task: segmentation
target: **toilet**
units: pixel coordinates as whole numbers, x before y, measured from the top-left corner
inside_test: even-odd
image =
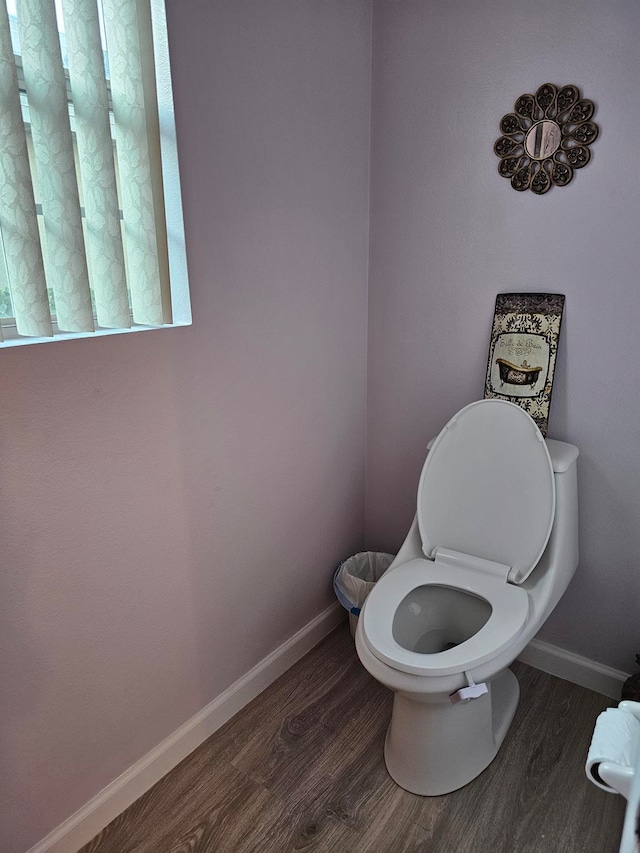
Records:
[[[395,693],[384,751],[385,763],[392,778],[404,789],[423,796],[443,795],[464,786],[481,773],[495,757],[513,719],[519,697],[519,683],[509,667],[542,626],[568,586],[578,564],[577,448],[561,441],[545,440],[531,417],[521,407],[506,401],[491,399],[471,403],[451,418],[431,445],[419,481],[416,516],[397,557],[369,595],[359,617],[355,644],[360,660],[371,675]]]

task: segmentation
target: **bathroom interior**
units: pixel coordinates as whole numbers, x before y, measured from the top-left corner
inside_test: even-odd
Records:
[[[606,688],[635,670],[639,649],[640,459],[637,449],[640,398],[635,381],[640,305],[640,190],[634,156],[640,119],[640,8],[631,0],[477,1],[409,0],[166,0],[193,326],[4,350],[0,420],[2,583],[0,630],[2,648],[0,848],[8,853],[74,853],[252,700],[282,682],[295,694],[299,660],[322,641],[338,650],[365,693],[378,689],[361,666],[330,584],[337,563],[362,550],[397,553],[416,513],[416,491],[428,444],[455,413],[482,397],[496,293],[559,292],[566,297],[549,420],[549,437],[578,447],[580,565],[529,652],[519,715],[534,698],[541,669],[577,681],[598,707],[575,749],[576,787],[563,793],[568,803],[587,797],[617,851],[624,813],[624,800],[590,786],[583,767],[595,718],[614,698]],[[599,134],[588,165],[569,183],[542,196],[513,190],[498,173],[493,144],[516,98],[546,82],[577,85],[595,104]],[[531,758],[520,748],[521,766],[479,777],[470,795],[477,810],[458,814],[461,823],[482,812],[483,797],[504,798]],[[347,841],[311,850],[483,850],[449,842],[359,847],[351,824]],[[410,823],[401,795],[394,792],[393,830],[399,839]],[[556,850],[543,827],[521,850]],[[366,713],[389,714],[376,692]],[[170,850],[224,850],[207,841]],[[550,697],[576,686],[550,679]],[[366,759],[385,771],[379,743]]]

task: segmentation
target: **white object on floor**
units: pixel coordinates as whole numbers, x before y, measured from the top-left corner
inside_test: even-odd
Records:
[[[356,648],[366,670],[396,694],[385,746],[385,760],[390,774],[401,787],[420,795],[442,795],[465,785],[482,772],[495,757],[513,718],[519,697],[518,681],[508,667],[540,629],[568,586],[578,564],[577,447],[544,439],[530,416],[520,407],[502,400],[483,400],[465,407],[449,421],[434,442],[423,468],[418,489],[416,517],[398,556],[370,594],[362,610],[356,635]],[[468,688],[485,683],[488,692]]]
[[[624,700],[617,707],[608,709],[597,718],[585,766],[587,777],[596,785],[606,791],[623,795],[628,801],[620,849],[620,853],[638,853],[640,849],[640,837],[638,833],[640,826],[640,702]]]
[[[586,763],[586,774],[594,784],[606,791],[619,793],[628,798],[635,770],[636,758],[640,744],[640,714],[636,715],[623,701],[617,708],[610,708],[600,714],[597,719]]]

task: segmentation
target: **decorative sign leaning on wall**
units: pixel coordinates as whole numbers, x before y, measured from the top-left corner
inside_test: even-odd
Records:
[[[598,127],[591,119],[596,109],[592,101],[581,98],[579,89],[571,84],[558,89],[555,85],[548,83],[540,87],[535,94],[522,94],[516,102],[513,113],[506,114],[500,121],[500,129],[503,135],[494,143],[494,152],[500,159],[498,170],[501,176],[510,179],[512,187],[518,191],[530,190],[539,195],[546,193],[552,185],[565,186],[572,180],[575,170],[584,167],[590,160],[590,145],[598,136]]]
[[[521,294],[497,294],[490,345],[484,397],[503,399],[518,404],[529,413],[541,431],[546,437],[551,394],[561,322],[565,297],[558,294],[525,293]]]

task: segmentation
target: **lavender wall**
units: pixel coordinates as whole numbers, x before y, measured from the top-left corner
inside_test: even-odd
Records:
[[[273,0],[169,0],[168,10],[194,319],[192,328],[4,350],[0,418],[2,593],[0,597],[2,744],[0,849],[20,852],[33,844],[332,602],[330,574],[337,561],[363,545],[370,54],[370,11],[368,2]]]
[[[640,8],[634,0],[569,0],[560,4],[550,0],[478,0],[473,3],[374,0],[372,103],[371,217],[366,525],[368,548],[392,550],[401,544],[414,512],[417,481],[428,441],[460,406],[481,397],[495,294],[499,292],[544,290],[566,293],[567,300],[550,421],[550,436],[573,442],[580,447],[581,563],[573,584],[539,636],[588,657],[625,670],[632,670],[640,616],[640,455],[638,451],[640,408],[636,371],[640,358],[640,238],[640,188],[637,176],[637,131],[640,126],[640,50]],[[594,146],[592,163],[568,186],[541,197],[517,193],[497,174],[492,145],[499,134],[498,121],[519,95],[547,82],[576,83],[596,104],[601,136]]]
[[[640,399],[634,380],[638,354],[640,197],[634,158],[639,119],[640,11],[635,2],[481,0],[463,5],[422,0],[374,0],[368,390],[366,373],[367,259],[371,18],[368,0],[167,0],[194,315],[193,328],[3,351],[0,426],[2,585],[0,600],[2,753],[0,848],[20,851],[34,843],[330,603],[329,574],[337,559],[363,546],[365,396],[368,392],[366,539],[369,548],[394,550],[409,529],[426,442],[458,407],[481,396],[494,295],[505,290],[557,290],[568,295],[549,434],[581,446],[582,561],[576,579],[541,636],[625,670],[637,649],[639,509],[637,434]],[[597,104],[602,133],[589,166],[570,186],[540,198],[515,193],[497,174],[492,148],[498,121],[518,95],[546,81],[577,83]]]

